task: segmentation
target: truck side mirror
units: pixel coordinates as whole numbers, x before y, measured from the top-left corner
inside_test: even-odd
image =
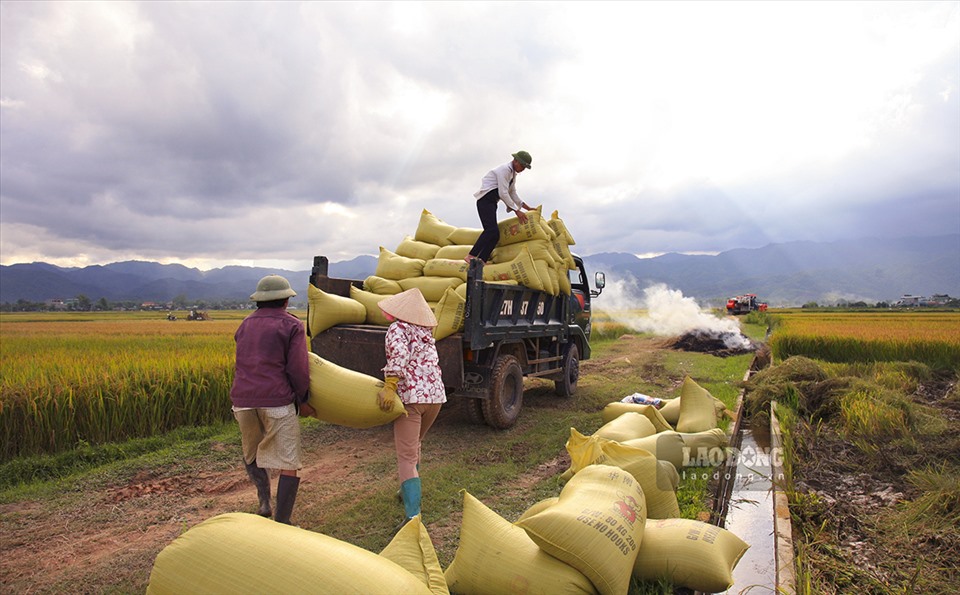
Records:
[[[591,297],[595,297],[599,296],[602,292],[602,290],[605,286],[605,274],[599,271],[595,273],[595,285],[598,289],[595,291],[590,291]]]

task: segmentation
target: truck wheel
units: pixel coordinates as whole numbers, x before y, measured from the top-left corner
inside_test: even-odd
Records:
[[[487,424],[498,429],[505,429],[513,426],[519,416],[522,407],[523,389],[523,376],[522,369],[516,357],[509,355],[505,355],[498,358],[492,370],[490,396],[482,401],[483,414]]]
[[[579,377],[579,354],[577,345],[571,342],[564,356],[562,370],[563,376],[562,380],[555,381],[555,390],[556,394],[562,397],[569,397],[575,394]]]
[[[483,424],[485,423],[483,411],[483,399],[464,397],[461,400],[468,420],[474,424]]]

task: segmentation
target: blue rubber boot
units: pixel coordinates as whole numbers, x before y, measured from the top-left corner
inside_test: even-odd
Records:
[[[415,477],[407,480],[402,483],[401,487],[406,519],[408,520],[420,514],[421,510],[421,481],[419,477]]]

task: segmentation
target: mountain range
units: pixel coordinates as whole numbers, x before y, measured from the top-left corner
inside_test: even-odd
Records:
[[[608,284],[624,279],[643,287],[660,282],[706,305],[720,305],[730,296],[753,292],[774,307],[796,306],[812,301],[820,303],[893,301],[905,294],[929,296],[935,294],[960,295],[960,234],[930,237],[849,240],[826,243],[802,242],[772,244],[756,249],[734,249],[711,256],[670,253],[653,258],[639,258],[629,253],[599,253],[583,257],[590,275],[599,269],[605,272]],[[310,271],[292,271],[255,267],[231,266],[204,271],[181,265],[139,261],[129,261],[78,268],[65,268],[46,263],[0,265],[0,303],[36,302],[85,296],[91,300],[167,302],[181,296],[192,302],[227,300],[246,301],[260,278],[270,273],[287,276],[300,298],[305,298]],[[361,256],[354,259],[330,264],[331,277],[362,279],[376,271],[377,257]]]

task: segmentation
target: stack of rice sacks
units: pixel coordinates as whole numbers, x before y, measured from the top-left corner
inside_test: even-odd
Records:
[[[451,226],[428,211],[423,209],[415,235],[405,237],[393,251],[381,246],[375,273],[364,280],[362,288],[351,287],[350,298],[330,295],[314,287],[309,287],[310,315],[308,322],[310,333],[314,336],[337,324],[366,324],[389,325],[377,305],[380,300],[411,288],[419,288],[439,321],[433,336],[438,340],[463,330],[468,265],[464,260],[483,230]],[[484,281],[521,285],[553,295],[571,295],[568,271],[577,268],[569,248],[576,243],[556,211],[547,220],[538,208],[527,213],[527,221],[523,224],[515,217],[499,222],[500,239],[483,271]]]
[[[723,457],[728,438],[717,426],[717,415],[724,409],[718,400],[688,377],[681,388],[681,395],[661,410],[651,405],[612,403],[603,410],[603,426],[589,437],[572,429],[566,447],[571,459],[571,467],[562,477],[568,480],[559,495],[536,503],[511,524],[466,492],[459,548],[445,575],[451,592],[464,594],[549,593],[593,593],[626,595],[631,580],[671,581],[674,585],[704,592],[723,592],[731,586],[733,569],[750,545],[728,530],[697,520],[681,518],[676,495],[681,469]]]

